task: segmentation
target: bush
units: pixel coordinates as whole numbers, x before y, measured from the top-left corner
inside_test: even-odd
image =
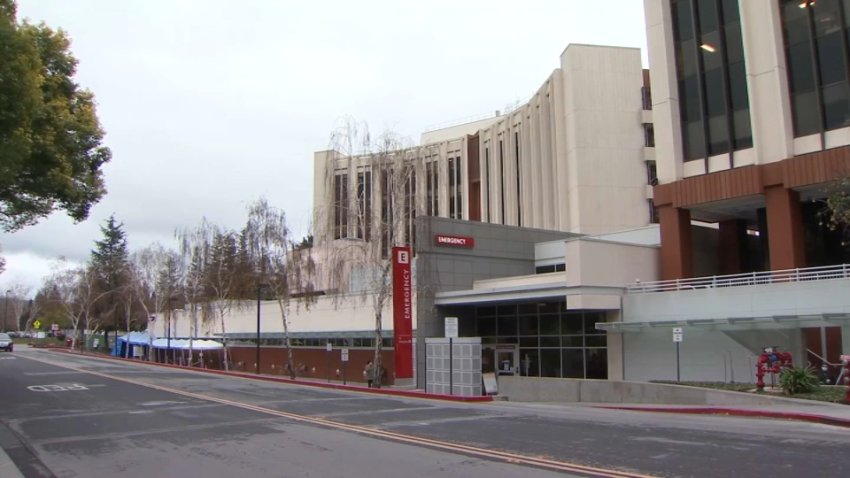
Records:
[[[820,385],[818,377],[814,368],[809,365],[804,366],[795,366],[785,368],[780,374],[779,380],[780,386],[786,395],[793,395],[803,393],[809,393],[817,389]]]

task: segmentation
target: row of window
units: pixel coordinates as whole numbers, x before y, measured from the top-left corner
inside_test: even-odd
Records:
[[[290,338],[290,346],[295,347],[326,349],[328,343],[335,349],[344,348],[374,348],[375,338]],[[285,346],[283,338],[261,338],[260,345],[264,347]],[[256,339],[232,339],[228,342],[232,345],[247,345],[256,346],[257,342]],[[382,339],[382,347],[391,350],[394,346],[393,338],[385,338]]]
[[[684,159],[688,161],[747,148],[753,145],[739,5],[739,0],[671,0]],[[798,137],[850,126],[850,0],[775,0],[780,8],[794,130],[794,135]]]

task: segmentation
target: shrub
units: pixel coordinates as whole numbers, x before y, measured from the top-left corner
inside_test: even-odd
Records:
[[[817,389],[820,385],[815,369],[809,365],[804,366],[795,366],[785,368],[780,374],[779,380],[780,386],[786,395],[793,395],[801,393],[808,393]]]

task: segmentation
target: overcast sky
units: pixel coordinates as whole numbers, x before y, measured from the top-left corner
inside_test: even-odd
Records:
[[[640,47],[647,67],[643,3],[639,0],[525,0],[521,2],[465,0],[317,0],[309,1],[255,0],[18,0],[19,17],[64,29],[72,40],[72,52],[79,61],[76,81],[96,94],[98,113],[114,158],[103,168],[108,194],[92,210],[89,219],[77,225],[60,213],[13,234],[0,234],[7,269],[0,277],[0,292],[23,283],[33,295],[58,256],[80,264],[88,260],[103,223],[112,213],[125,227],[131,252],[157,242],[175,248],[174,230],[194,227],[204,218],[223,227],[238,229],[245,223],[247,204],[263,196],[286,213],[297,238],[309,233],[312,202],[313,152],[328,148],[330,132],[346,115],[368,123],[373,132],[392,130],[418,144],[420,133],[435,126],[489,113],[530,97],[559,64],[559,55],[569,43]]]

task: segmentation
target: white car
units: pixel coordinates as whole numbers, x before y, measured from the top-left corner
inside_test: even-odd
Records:
[[[11,337],[6,333],[0,333],[0,349],[3,349],[8,352],[13,352],[13,342]]]

